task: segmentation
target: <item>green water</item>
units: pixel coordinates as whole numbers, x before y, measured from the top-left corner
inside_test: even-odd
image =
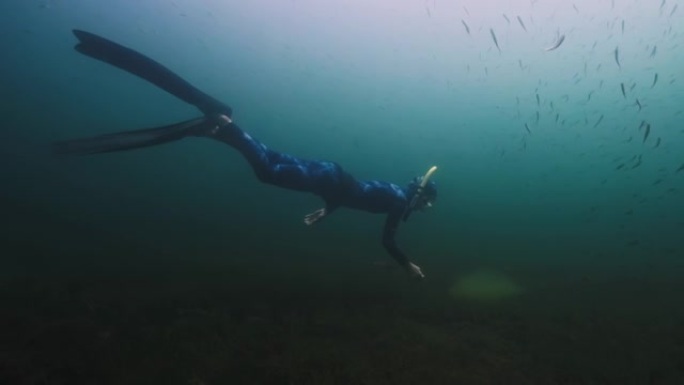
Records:
[[[681,75],[684,5],[674,1],[529,2],[418,2],[212,1],[6,1],[0,3],[0,101],[1,251],[0,383],[186,383],[360,384],[365,383],[678,384],[684,377],[684,313],[681,308],[684,246],[684,135]],[[195,138],[144,150],[68,159],[52,159],[48,146],[54,141],[171,123],[200,115],[195,109],[136,77],[74,52],[73,27],[91,31],[131,47],[163,63],[201,89],[232,106],[239,125],[272,148],[306,158],[335,160],[358,178],[387,180],[402,185],[434,164],[440,197],[432,211],[415,215],[398,229],[398,244],[427,276],[418,283],[393,263],[380,244],[383,216],[342,209],[315,227],[304,226],[303,216],[323,205],[317,197],[261,184],[238,153],[223,144]],[[566,38],[557,50],[547,51],[559,34]],[[651,126],[647,138],[641,121]]]

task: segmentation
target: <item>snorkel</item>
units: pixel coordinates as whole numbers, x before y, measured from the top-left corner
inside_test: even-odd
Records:
[[[432,166],[420,180],[420,183],[417,188],[405,210],[402,219],[406,221],[418,203],[421,197],[423,196],[425,187],[428,183],[431,177],[437,169],[437,166]]]

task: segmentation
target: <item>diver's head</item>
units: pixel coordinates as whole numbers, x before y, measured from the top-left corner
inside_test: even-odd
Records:
[[[422,184],[423,177],[414,177],[408,185],[406,189],[407,195],[409,202],[402,220],[407,220],[411,212],[416,211],[424,211],[432,206],[437,197],[437,190],[435,182],[429,180],[423,187]]]
[[[412,197],[418,194],[416,197],[416,202],[413,207],[413,210],[417,210],[422,211],[431,207],[433,203],[437,200],[437,185],[434,181],[429,181],[421,190],[420,185],[423,177],[415,177],[411,183],[413,192]]]

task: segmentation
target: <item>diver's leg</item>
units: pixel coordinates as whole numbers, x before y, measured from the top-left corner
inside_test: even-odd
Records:
[[[248,134],[226,117],[219,117],[222,121],[219,126],[213,128],[199,135],[217,140],[236,148],[246,159],[253,169],[258,178],[263,182],[294,190],[311,192],[321,195],[335,190],[346,183],[345,174],[336,163],[324,161],[316,161],[306,160],[272,150]]]
[[[306,178],[305,167],[302,167],[303,161],[298,161],[298,159],[281,154],[270,149],[265,145],[244,131],[238,126],[232,122],[217,129],[211,130],[203,135],[227,144],[233,147],[239,151],[249,163],[259,180],[263,182],[297,190],[308,190],[308,179]]]
[[[206,115],[217,114],[221,113],[231,117],[232,111],[230,107],[199,90],[164,66],[136,51],[94,34],[79,30],[73,30],[74,35],[79,39],[79,43],[74,47],[78,52],[110,64],[146,80],[188,103],[194,105]]]
[[[57,155],[84,155],[129,150],[157,145],[174,141],[181,139],[187,136],[194,136],[198,132],[209,130],[216,125],[215,121],[207,117],[203,117],[167,126],[120,132],[80,139],[57,142],[53,144],[53,153]]]

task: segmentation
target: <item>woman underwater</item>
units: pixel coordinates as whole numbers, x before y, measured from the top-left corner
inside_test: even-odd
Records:
[[[147,147],[179,140],[188,137],[201,137],[213,139],[229,145],[239,151],[249,163],[260,181],[288,189],[312,193],[324,199],[325,207],[305,216],[304,221],[308,226],[317,223],[340,207],[345,207],[375,213],[387,214],[381,242],[389,254],[414,277],[425,278],[420,267],[411,262],[396,244],[395,235],[400,221],[406,221],[414,210],[421,211],[432,206],[437,194],[435,183],[429,179],[437,168],[433,166],[424,176],[415,178],[405,187],[377,180],[359,181],[334,162],[302,159],[270,149],[241,129],[232,119],[232,108],[204,93],[162,65],[138,52],[91,33],[79,30],[73,30],[79,41],[75,48],[78,52],[110,64],[142,78],[161,88],[182,100],[195,106],[203,113],[202,117],[166,126],[107,134],[94,137],[54,143],[54,153],[60,155],[81,155],[121,151]]]

